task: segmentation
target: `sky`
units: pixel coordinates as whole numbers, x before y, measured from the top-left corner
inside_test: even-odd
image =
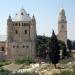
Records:
[[[7,33],[7,19],[10,14],[12,18],[14,18],[16,13],[21,9],[24,8],[27,12],[28,13],[29,13],[32,18],[33,14],[35,15],[36,20],[36,24],[37,34],[40,35],[50,36],[49,37],[53,34],[52,33],[53,28],[57,36],[58,30],[58,20],[59,12],[62,6],[64,8],[67,20],[67,31],[68,35],[67,35],[70,40],[75,40],[75,32],[74,34],[75,30],[75,8],[74,10],[75,6],[75,0],[0,0],[0,38],[4,39],[2,37],[2,36],[6,37]]]

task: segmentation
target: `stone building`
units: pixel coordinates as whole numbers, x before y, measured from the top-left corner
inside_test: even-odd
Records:
[[[65,14],[65,11],[62,7],[59,13],[58,22],[58,39],[64,41],[67,46],[67,22]]]
[[[3,56],[6,60],[13,60],[22,59],[28,57],[34,58],[35,56],[35,47],[36,33],[36,22],[34,14],[31,19],[30,15],[23,9],[22,9],[16,14],[14,19],[11,18],[11,16],[8,17],[7,22],[7,40],[3,43],[4,42],[0,42],[0,56],[1,60]]]
[[[20,59],[27,57],[31,57],[34,58],[35,54],[35,46],[36,32],[36,21],[34,15],[33,16],[31,19],[30,15],[23,9],[21,9],[16,15],[14,19],[10,18],[12,17],[10,15],[7,21],[7,43],[6,41],[7,45],[7,51],[8,55],[7,59],[9,60],[13,60]]]
[[[6,54],[5,56],[6,52],[5,54],[6,50],[5,52],[6,46],[6,42],[4,41],[0,41],[0,60],[5,60],[6,58]]]

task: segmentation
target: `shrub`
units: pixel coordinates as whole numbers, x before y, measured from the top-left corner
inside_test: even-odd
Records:
[[[31,58],[29,57],[21,60],[19,59],[14,62],[17,64],[28,64],[35,63],[35,61]]]

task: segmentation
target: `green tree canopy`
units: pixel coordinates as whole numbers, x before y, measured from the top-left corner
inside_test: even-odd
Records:
[[[69,51],[69,57],[71,54],[72,44],[71,40],[68,39],[67,42],[67,47]]]
[[[36,55],[42,58],[45,58],[46,56],[45,51],[46,53],[46,48],[49,47],[50,39],[50,37],[49,37],[38,35],[36,41]]]

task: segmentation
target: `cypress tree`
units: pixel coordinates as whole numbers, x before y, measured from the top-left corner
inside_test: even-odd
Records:
[[[50,51],[49,52],[51,53],[49,53],[52,64],[54,64],[55,69],[56,68],[56,64],[59,62],[60,58],[59,43],[58,40],[53,30],[52,34],[50,46]]]
[[[69,51],[69,56],[71,56],[71,52],[72,46],[71,40],[68,39],[67,42],[67,47]]]

